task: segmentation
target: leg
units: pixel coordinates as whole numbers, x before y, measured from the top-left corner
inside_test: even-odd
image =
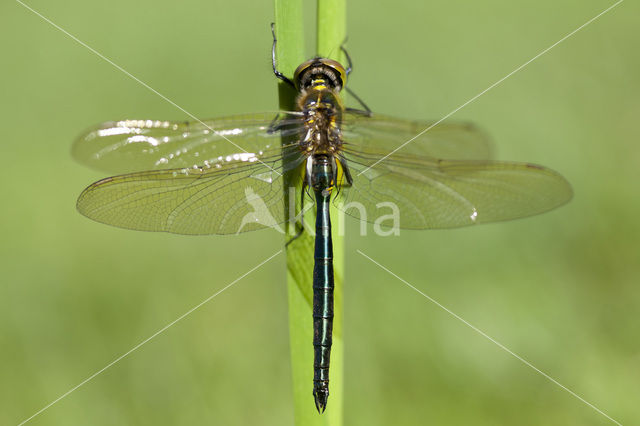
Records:
[[[357,94],[348,87],[345,87],[346,91],[363,107],[366,113],[365,115],[370,116],[372,111]],[[350,56],[344,46],[347,40],[346,37],[340,48],[345,55],[347,62],[348,66],[345,73],[349,76],[353,69],[352,61]],[[349,110],[353,112],[358,112],[358,110],[354,110],[347,108]]]
[[[364,111],[350,108],[347,108],[348,111],[362,113],[363,115],[370,116],[372,115],[372,111],[356,93],[348,87],[345,87],[346,91],[364,108]]]
[[[274,23],[271,23],[271,29],[273,37],[272,52],[272,63],[273,71],[276,77],[281,80],[287,83],[295,88],[295,85],[292,81],[279,71],[277,70],[276,63],[276,45],[277,41],[275,33],[275,28]]]
[[[347,76],[349,76],[352,71],[352,61],[349,54],[348,53],[344,46],[347,42],[347,38],[345,38],[340,47],[340,48],[345,55],[347,62],[348,65],[346,70],[345,71]]]

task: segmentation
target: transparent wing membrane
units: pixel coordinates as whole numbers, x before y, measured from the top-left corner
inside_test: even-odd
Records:
[[[183,234],[229,234],[276,226],[285,222],[283,181],[281,174],[299,166],[304,158],[296,146],[281,146],[281,135],[292,136],[299,132],[300,121],[284,113],[265,113],[230,117],[196,123],[143,120],[127,120],[106,123],[89,130],[74,143],[73,154],[78,161],[94,168],[111,173],[129,173],[101,180],[86,188],[78,199],[77,208],[82,214],[96,221],[124,228],[148,231],[161,231]]]
[[[399,214],[399,227],[406,229],[427,229],[448,228],[508,220],[534,215],[550,210],[567,202],[572,196],[571,187],[563,177],[554,171],[533,164],[485,161],[454,161],[425,159],[396,153],[383,161],[375,164],[380,158],[378,153],[371,154],[351,149],[343,153],[354,177],[352,186],[342,189],[336,203],[346,205],[345,213],[373,223],[384,215],[390,215],[389,207],[382,209],[380,203],[394,203]],[[349,205],[364,205],[367,217],[360,218],[361,211]]]
[[[491,156],[491,148],[489,139],[483,131],[471,123],[441,122],[434,126],[435,122],[425,122],[405,120],[376,114],[370,116],[354,113],[347,113],[344,117],[342,131],[346,146],[353,151],[363,151],[371,154],[376,153],[380,158],[403,145],[399,152],[408,155],[413,155],[435,159],[464,160],[488,160]],[[427,128],[431,129],[420,136],[415,137]]]
[[[258,162],[231,161],[219,168],[189,168],[132,173],[104,179],[93,184],[83,191],[78,200],[77,207],[82,214],[96,221],[124,228],[147,231],[161,231],[182,234],[232,234],[270,227],[276,228],[285,221],[284,191],[282,179],[282,156],[261,158],[270,168]],[[301,164],[302,158],[297,151],[290,148],[285,150],[285,157],[289,165],[296,163]]]
[[[303,127],[302,120],[294,113],[281,112],[235,116],[195,123],[142,120],[127,120],[105,123],[88,131],[75,142],[72,153],[78,161],[96,169],[119,175],[93,183],[80,195],[77,205],[81,213],[97,221],[124,228],[185,234],[230,234],[270,227],[279,228],[285,220],[283,173],[294,172],[295,204],[299,206],[306,157],[297,146]],[[572,198],[571,188],[565,179],[554,171],[536,165],[490,161],[491,151],[487,136],[475,126],[464,123],[440,123],[389,156],[385,157],[434,123],[409,121],[382,116],[345,112],[341,129],[344,142],[340,158],[353,177],[353,185],[347,185],[345,173],[339,173],[340,187],[334,202],[348,214],[373,223],[391,212],[388,202],[397,207],[400,228],[411,229],[447,228],[513,219],[537,214],[557,207]],[[282,137],[292,142],[282,147]]]
[[[151,120],[126,120],[107,122],[88,130],[75,141],[72,150],[72,155],[78,162],[103,172],[119,174],[149,170],[172,169],[223,163],[233,159],[227,157],[236,155],[236,159],[274,155],[281,149],[281,135],[292,135],[298,133],[300,124],[298,119],[289,117],[285,113],[271,112],[267,113],[240,115],[200,122],[178,122]],[[277,123],[279,132],[273,127]]]

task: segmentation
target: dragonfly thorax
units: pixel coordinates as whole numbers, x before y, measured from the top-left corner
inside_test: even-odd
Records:
[[[313,88],[301,92],[298,101],[298,107],[302,113],[304,125],[304,132],[300,141],[301,150],[309,154],[337,154],[341,148],[342,142],[340,127],[343,108],[339,95],[333,90],[322,88]]]
[[[336,61],[325,58],[315,58],[301,64],[294,73],[294,81],[299,93],[297,100],[297,108],[302,113],[304,126],[300,142],[300,147],[307,155],[320,154],[336,155],[342,144],[340,128],[342,113],[344,109],[339,93],[342,89],[346,80],[346,72],[343,66]]]

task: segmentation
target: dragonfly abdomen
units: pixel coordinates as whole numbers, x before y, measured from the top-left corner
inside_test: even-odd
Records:
[[[333,259],[330,213],[330,199],[335,180],[335,171],[336,167],[334,158],[327,155],[315,155],[309,158],[309,180],[315,194],[317,208],[313,282],[314,372],[314,384],[313,393],[318,411],[323,412],[326,406],[328,396],[329,372],[334,310],[333,305],[334,282]]]

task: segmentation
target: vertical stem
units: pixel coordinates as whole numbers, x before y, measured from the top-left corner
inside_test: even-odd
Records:
[[[327,410],[331,425],[342,425],[343,421],[344,356],[343,323],[343,288],[344,266],[344,237],[334,230],[343,229],[343,226],[334,227],[333,238],[334,264],[334,303],[333,344],[331,354],[330,379],[330,395]],[[317,55],[334,59],[344,64],[344,56],[340,47],[346,38],[346,0],[317,0]],[[340,213],[331,202],[330,214],[336,224],[341,217]]]
[[[313,347],[312,296],[312,274],[314,262],[314,241],[309,233],[305,232],[287,246],[287,283],[289,318],[290,349],[292,370],[295,425],[325,426],[327,417],[317,414],[312,395],[313,375]],[[275,0],[275,29],[277,41],[276,56],[278,70],[291,79],[296,67],[305,60],[304,51],[303,10],[302,0]],[[292,171],[284,175],[285,209],[287,216],[286,241],[290,241],[295,235],[295,228],[289,225],[299,211],[291,212],[289,206],[297,204],[299,194],[301,177]],[[280,81],[278,86],[280,110],[288,111],[295,109],[295,91],[287,84]],[[313,222],[312,215],[307,215],[305,220]],[[283,145],[292,141],[283,139]],[[295,193],[289,190],[296,187]]]
[[[304,61],[303,1],[301,0],[275,0],[275,31],[278,42],[276,46],[276,57],[278,70],[291,79],[294,72],[298,65]],[[279,102],[281,110],[290,111],[294,109],[295,97],[295,91],[289,85],[282,81],[278,80],[279,98]]]
[[[330,381],[329,383],[330,395],[326,413],[329,418],[329,425],[342,425],[343,421],[344,358],[343,321],[343,288],[344,266],[344,238],[334,231],[343,227],[333,227],[334,273],[334,306],[333,343],[331,353]],[[346,37],[346,0],[317,0],[317,43],[316,50],[318,56],[332,58],[344,64],[344,55],[340,48]],[[330,214],[336,224],[340,214],[332,202]]]
[[[317,5],[317,55],[333,59],[343,63],[344,59],[343,54],[340,48],[346,37],[346,0],[318,0]]]
[[[295,425],[342,426],[343,400],[342,288],[343,266],[343,244],[341,236],[334,235],[335,302],[335,313],[330,378],[330,395],[327,409],[323,415],[317,413],[312,396],[313,378],[312,274],[314,263],[314,240],[308,231],[287,246],[287,278],[289,313],[290,345],[292,369]],[[276,57],[279,71],[291,78],[296,67],[306,59],[303,50],[304,42],[302,0],[275,0],[275,29],[277,38]],[[317,54],[341,60],[342,53],[339,48],[345,33],[345,2],[336,0],[328,1],[318,0],[318,39]],[[290,197],[299,196],[301,176],[291,172],[284,177],[285,211],[289,214]],[[295,92],[285,83],[279,82],[280,109],[293,111],[295,103]],[[286,241],[290,241],[296,230],[287,225]],[[313,223],[313,210],[305,218],[306,224]],[[299,188],[295,194],[288,190],[293,187]],[[332,207],[331,214],[338,218],[337,212]]]

